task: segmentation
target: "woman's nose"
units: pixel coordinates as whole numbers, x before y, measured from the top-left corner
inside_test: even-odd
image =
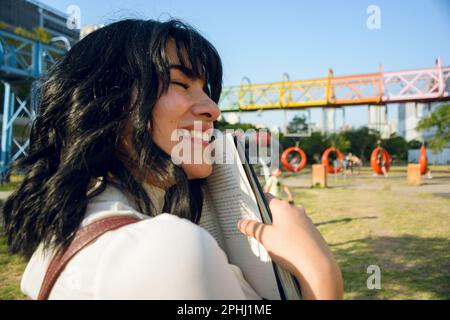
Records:
[[[206,121],[213,121],[217,120],[221,113],[221,112],[218,106],[212,99],[205,95],[205,97],[200,101],[193,106],[192,111],[195,115],[195,116],[200,117]]]

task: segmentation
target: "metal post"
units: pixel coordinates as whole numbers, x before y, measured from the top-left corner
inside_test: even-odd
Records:
[[[333,128],[333,132],[336,132],[336,110],[334,107],[332,110],[331,108],[332,114],[333,119],[332,117],[333,123],[332,121]]]
[[[312,130],[311,126],[312,122],[311,117],[311,109],[309,108],[307,109],[308,113],[308,124],[307,122],[308,127],[307,131],[308,137],[311,134]]]
[[[7,149],[8,155],[11,156],[12,150],[12,146],[13,128],[14,120],[10,119],[15,116],[14,115],[14,106],[16,98],[16,96],[13,90],[12,89],[10,95],[9,114],[9,118],[7,123],[5,123],[5,127],[7,124]],[[7,159],[8,167],[11,160],[10,157]]]
[[[346,124],[346,119],[345,106],[343,106],[342,109],[343,125],[342,125],[345,130]]]
[[[4,87],[3,112],[2,127],[1,148],[0,161],[0,169],[3,182],[4,175],[8,168],[9,164],[9,158],[11,142],[7,140],[10,136],[11,127],[7,125],[10,117],[11,107],[11,88],[9,83],[3,81]]]
[[[43,62],[42,55],[42,50],[41,43],[38,41],[33,43],[33,75],[36,79],[37,78],[42,74],[42,66]]]

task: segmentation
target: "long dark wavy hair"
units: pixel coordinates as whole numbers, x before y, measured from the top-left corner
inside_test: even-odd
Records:
[[[197,76],[205,78],[205,90],[213,101],[218,102],[222,86],[222,66],[220,58],[214,47],[192,27],[177,20],[162,21],[127,19],[110,24],[91,33],[77,43],[51,68],[38,93],[38,115],[32,125],[28,154],[12,164],[11,170],[22,170],[25,175],[22,183],[4,204],[3,213],[8,243],[11,252],[20,254],[29,258],[41,242],[45,248],[63,246],[70,241],[83,220],[89,199],[103,191],[107,184],[114,184],[135,202],[141,212],[150,216],[156,215],[155,208],[136,176],[142,176],[148,171],[155,181],[176,181],[174,185],[167,190],[163,210],[197,223],[200,218],[203,200],[201,188],[204,179],[189,180],[181,167],[174,164],[169,156],[153,141],[151,129],[153,125],[152,111],[159,97],[167,91],[170,82],[169,63],[166,53],[166,43],[173,38],[180,63],[191,68]],[[132,128],[132,142],[139,159],[133,160],[120,149],[120,133],[125,123]],[[136,100],[132,99],[133,89],[136,93]]]

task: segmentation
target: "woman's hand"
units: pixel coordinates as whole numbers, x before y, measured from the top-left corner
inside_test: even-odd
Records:
[[[343,282],[341,272],[326,243],[320,233],[306,214],[304,208],[299,206],[293,206],[284,201],[277,199],[273,195],[266,193],[273,220],[271,226],[251,220],[242,220],[238,223],[238,227],[241,232],[258,240],[266,249],[274,261],[297,278],[300,283],[303,299],[342,299],[343,293]]]

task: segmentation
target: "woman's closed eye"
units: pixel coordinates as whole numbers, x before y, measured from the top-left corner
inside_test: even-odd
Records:
[[[171,81],[171,83],[179,86],[185,89],[188,89],[189,87],[189,85],[183,82],[179,81]]]

